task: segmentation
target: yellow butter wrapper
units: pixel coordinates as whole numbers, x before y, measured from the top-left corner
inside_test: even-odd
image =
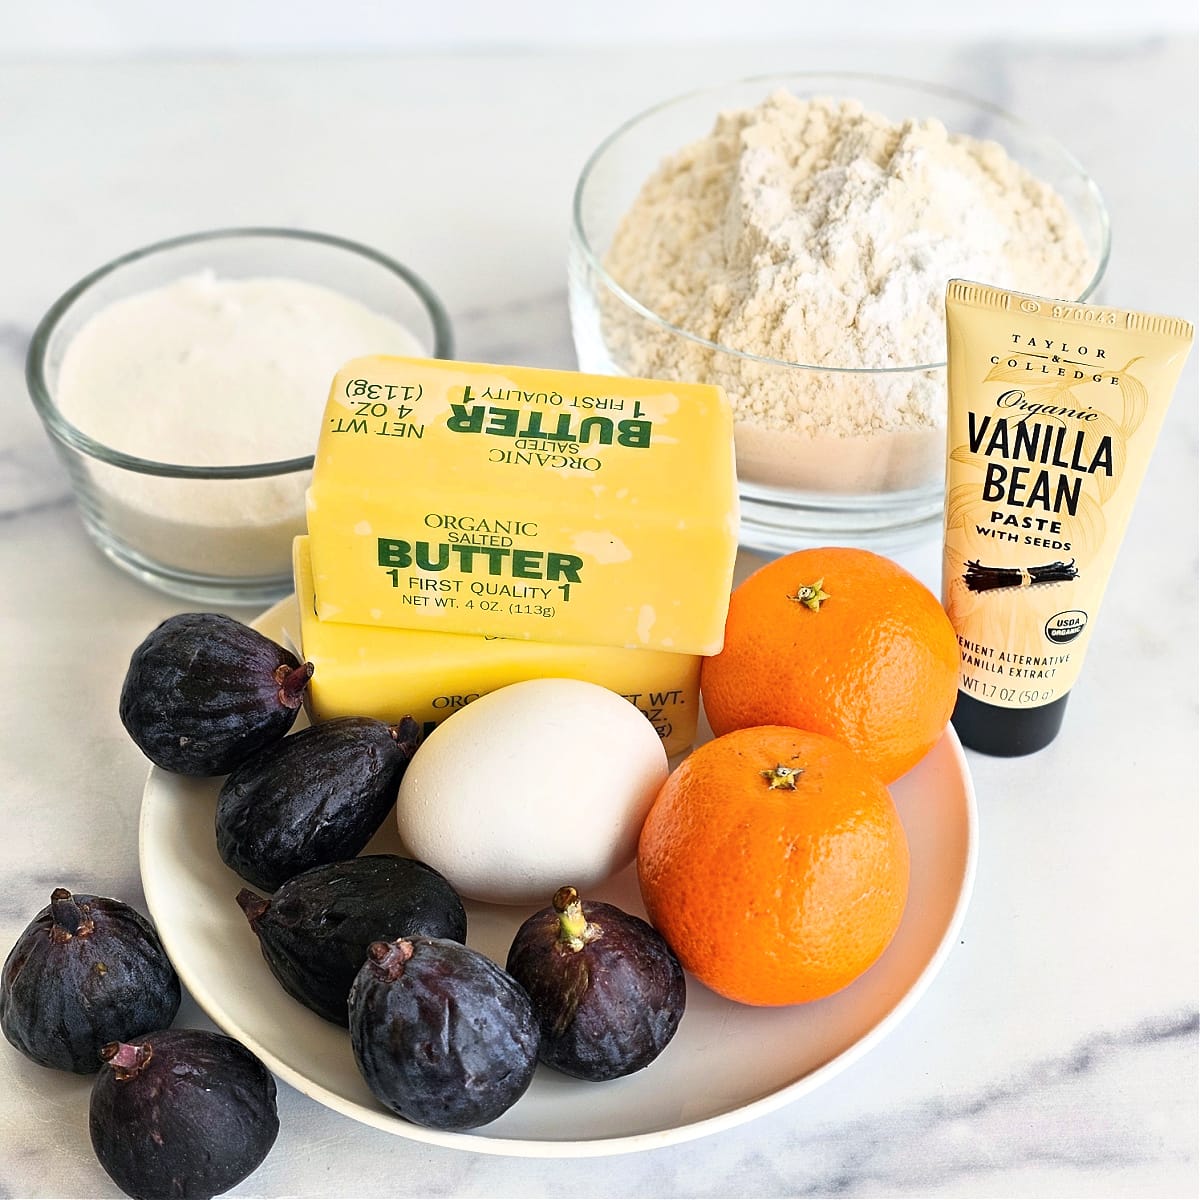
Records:
[[[712,654],[721,648],[737,545],[738,517],[731,408],[720,388],[516,367],[374,356],[350,362],[335,378],[324,417],[308,499],[308,519],[318,616],[325,621],[552,642]]]

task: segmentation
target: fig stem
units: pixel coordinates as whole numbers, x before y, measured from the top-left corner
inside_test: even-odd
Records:
[[[393,983],[404,973],[405,965],[414,953],[413,943],[405,938],[389,943],[380,941],[369,944],[367,953],[369,962],[378,979]]]
[[[299,708],[302,702],[303,693],[314,673],[314,665],[308,661],[295,668],[289,669],[285,665],[279,667],[275,673],[275,678],[279,684],[278,699],[281,704],[290,708]]]
[[[405,716],[397,723],[388,726],[389,735],[404,751],[415,751],[421,740],[421,727],[412,716]]]
[[[570,886],[558,888],[551,902],[559,920],[559,943],[573,951],[583,950],[584,945],[598,937],[600,932],[599,928],[589,923],[584,915],[580,898],[576,889]]]
[[[100,1053],[101,1059],[112,1067],[116,1078],[122,1082],[135,1078],[153,1057],[153,1050],[149,1042],[138,1045],[116,1042],[105,1044]]]
[[[270,908],[271,902],[249,889],[244,888],[239,891],[236,897],[237,902],[243,911],[249,923],[254,926]]]
[[[69,890],[64,888],[55,888],[51,895],[51,908],[54,924],[51,934],[52,938],[60,944],[70,940],[76,936],[86,936],[94,931],[94,923],[78,904]]]

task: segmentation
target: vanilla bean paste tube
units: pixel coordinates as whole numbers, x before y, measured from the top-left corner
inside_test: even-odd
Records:
[[[1042,749],[1058,734],[1069,692],[1079,674],[1099,607],[1138,490],[1193,338],[1193,326],[1181,319],[1037,297],[956,279],[947,288],[948,462],[944,526],[943,601],[958,636],[962,658],[959,695],[952,721],[963,744],[988,754],[1014,756]]]

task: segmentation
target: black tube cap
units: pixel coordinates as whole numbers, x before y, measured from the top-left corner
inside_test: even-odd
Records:
[[[1026,708],[1011,708],[992,705],[978,700],[960,690],[951,720],[958,737],[964,746],[992,756],[1015,757],[1033,753],[1047,746],[1059,734],[1069,693],[1045,705]]]

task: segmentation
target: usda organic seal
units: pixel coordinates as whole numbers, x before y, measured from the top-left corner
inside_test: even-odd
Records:
[[[1087,613],[1081,610],[1065,610],[1050,617],[1045,626],[1045,637],[1054,644],[1066,644],[1078,637],[1086,625],[1088,618]]]

